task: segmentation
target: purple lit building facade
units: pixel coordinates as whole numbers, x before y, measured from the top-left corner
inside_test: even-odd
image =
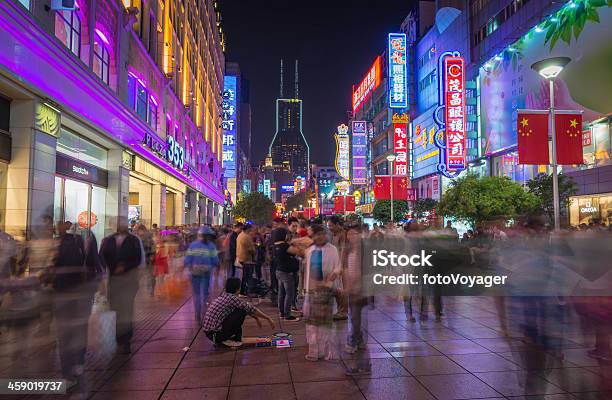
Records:
[[[160,227],[196,223],[220,223],[223,219],[223,192],[221,160],[221,96],[224,71],[223,36],[212,1],[188,1],[145,2],[137,0],[76,0],[76,10],[53,10],[50,1],[9,0],[0,3],[0,162],[0,229],[21,238],[53,222],[69,220],[81,231],[94,233],[98,239],[116,228],[118,218]]]

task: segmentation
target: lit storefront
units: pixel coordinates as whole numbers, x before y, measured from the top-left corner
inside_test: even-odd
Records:
[[[582,224],[588,224],[592,222],[600,221],[608,227],[612,221],[612,193],[603,193],[605,194],[579,196],[571,197],[571,202],[569,209],[570,225],[574,226],[578,226]]]

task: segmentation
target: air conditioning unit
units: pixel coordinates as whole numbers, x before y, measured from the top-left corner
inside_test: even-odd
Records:
[[[75,10],[77,9],[75,0],[51,0],[51,9],[54,10]]]

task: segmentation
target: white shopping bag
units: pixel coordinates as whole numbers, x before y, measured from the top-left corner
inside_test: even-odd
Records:
[[[89,323],[88,336],[88,350],[100,357],[111,357],[115,354],[116,348],[116,313],[109,310],[108,302],[106,296],[98,294],[96,294]]]

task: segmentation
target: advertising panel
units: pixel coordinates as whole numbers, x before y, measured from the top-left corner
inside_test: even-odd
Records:
[[[464,61],[462,57],[444,57],[444,85],[445,101],[446,153],[446,168],[450,171],[458,171],[466,168],[466,163],[467,151],[466,147],[465,90],[464,67]]]
[[[610,37],[612,23],[612,8],[580,0],[566,5],[556,16],[535,27],[519,40],[483,65],[479,71],[481,102],[481,130],[483,134],[482,147],[483,154],[491,154],[515,145],[517,141],[517,109],[547,109],[550,103],[548,83],[529,67],[534,63],[552,57],[562,56],[570,57],[571,61],[555,80],[555,108],[562,110],[584,110],[583,121],[589,122],[612,112],[612,50],[612,41],[601,39]],[[570,34],[568,38],[564,32],[566,27],[554,23],[554,19],[566,21]],[[586,6],[591,16],[585,20],[579,14],[585,12]],[[545,40],[556,35],[558,40]]]
[[[271,182],[269,179],[265,179],[263,182],[263,192],[265,196],[271,199]]]
[[[389,83],[389,108],[406,108],[408,104],[407,81],[407,38],[405,33],[390,33],[388,37],[388,61],[389,71],[388,75]]]
[[[352,161],[353,165],[352,170],[353,174],[352,183],[358,185],[367,184],[367,150],[366,121],[352,121]]]
[[[336,156],[335,163],[336,169],[339,175],[346,180],[350,180],[350,141],[348,131],[348,126],[343,124],[338,126],[336,136],[335,134],[336,142]]]
[[[439,131],[436,126],[430,112],[425,112],[425,118],[420,118],[414,121],[412,127],[412,145],[413,179],[438,172],[437,168],[440,150],[435,143],[435,135],[441,136],[443,131]]]
[[[222,165],[224,169],[224,178],[232,178],[236,177],[236,137],[237,133],[236,118],[237,90],[237,80],[236,76],[231,76],[227,75],[224,80],[224,90],[222,96],[222,127],[223,131],[222,150]]]
[[[378,56],[366,75],[356,89],[354,89],[352,102],[353,112],[357,112],[364,102],[369,96],[381,83],[381,70],[382,60],[381,56]]]
[[[396,158],[394,164],[394,175],[407,176],[408,170],[408,135],[407,128],[408,118],[407,114],[394,114],[392,119],[394,132],[394,143],[393,147]]]

